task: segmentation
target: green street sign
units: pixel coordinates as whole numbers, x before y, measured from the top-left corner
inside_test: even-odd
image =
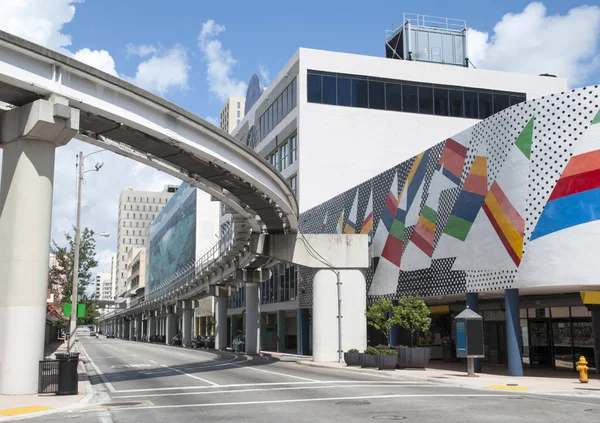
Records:
[[[85,317],[86,304],[77,304],[77,318],[81,318]],[[63,312],[64,316],[69,317],[71,316],[72,308],[72,304],[70,303],[65,303],[63,306]]]

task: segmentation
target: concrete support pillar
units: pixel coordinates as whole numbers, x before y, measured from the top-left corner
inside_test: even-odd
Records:
[[[165,327],[165,332],[166,330],[165,341],[168,346],[169,345],[176,334],[175,332],[176,328],[176,315],[171,312],[170,313],[166,314]]]
[[[127,320],[127,331],[126,336],[128,340],[133,340],[134,330],[134,322],[133,318],[129,318],[131,319]]]
[[[297,339],[298,355],[309,355],[309,309],[297,309]]]
[[[246,354],[258,354],[260,351],[260,310],[259,306],[260,302],[259,285],[258,283],[246,283],[246,297],[245,332],[245,342]]]
[[[286,327],[285,329],[286,311],[284,310],[279,310],[277,313],[277,352],[285,352],[285,345]]]
[[[521,344],[519,303],[519,293],[518,289],[505,289],[505,309],[506,329],[509,375],[512,376],[523,376],[523,370],[521,352],[522,342]]]
[[[191,301],[183,301],[182,324],[182,345],[185,347],[191,347],[192,331],[192,320],[193,310],[191,307]]]
[[[152,312],[152,314],[148,317],[147,330],[147,341],[150,342],[150,337],[155,336],[156,334],[155,321],[154,312]]]
[[[479,308],[478,293],[473,292],[471,293],[466,293],[466,305],[473,311],[479,314]],[[474,359],[474,371],[477,373],[481,373],[481,359]]]
[[[227,301],[228,297],[224,295],[219,295],[215,297],[215,348],[218,350],[227,348]]]
[[[337,274],[325,268],[316,272],[313,283],[313,361],[333,362],[338,360],[338,307]],[[346,351],[352,347],[363,351],[366,347],[366,286],[364,274],[359,270],[338,270],[340,274],[341,289],[342,339],[342,350]]]
[[[0,197],[0,290],[0,394],[32,394],[38,391],[38,363],[44,356],[45,325],[52,204],[55,151],[56,147],[66,144],[77,132],[79,125],[79,111],[68,107],[68,101],[52,97],[51,101],[41,100],[4,112],[0,117],[0,145],[3,149]]]
[[[142,319],[142,315],[138,315],[136,319],[135,337],[136,341],[141,341],[142,337],[142,326],[143,322]]]

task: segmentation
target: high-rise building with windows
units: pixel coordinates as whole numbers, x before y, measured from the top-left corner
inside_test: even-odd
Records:
[[[229,97],[226,101],[220,113],[220,128],[229,133],[230,133],[234,130],[244,117],[246,99],[242,97]]]
[[[147,191],[136,191],[130,188],[121,192],[119,200],[117,252],[116,256],[115,295],[117,301],[123,301],[127,292],[127,281],[129,276],[128,257],[130,250],[144,248],[148,245],[148,230],[152,221],[156,218],[179,187],[175,185],[166,185],[161,192]]]
[[[100,272],[96,277],[96,300],[105,301],[109,301],[113,300],[112,293],[112,289],[111,272]]]

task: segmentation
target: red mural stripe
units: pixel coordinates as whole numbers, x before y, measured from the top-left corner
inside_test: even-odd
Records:
[[[563,178],[595,170],[600,167],[600,150],[595,150],[590,152],[574,156],[570,159],[566,167],[561,176]]]
[[[477,194],[485,196],[487,193],[487,176],[479,175],[471,173],[467,177],[463,186],[463,190]]]
[[[495,197],[502,209],[517,231],[522,235],[524,234],[524,220],[517,211],[506,196],[496,181],[494,181],[490,190]]]
[[[445,157],[441,157],[444,159],[443,164],[444,168],[450,171],[451,173],[460,178],[461,176],[464,164],[465,158],[452,151],[447,151]]]
[[[567,177],[563,177],[559,180],[552,193],[548,201],[585,191],[593,189],[600,188],[600,169],[590,171],[574,175]]]
[[[448,138],[446,141],[445,148],[447,148],[464,157],[466,156],[467,152],[467,148],[451,138]]]
[[[388,236],[383,250],[382,252],[382,256],[395,265],[400,267],[402,255],[403,245],[403,241],[396,238],[392,236]]]
[[[398,204],[397,198],[392,194],[394,193],[389,192],[385,202],[386,206],[393,216],[395,215]]]
[[[416,227],[415,229],[415,233],[414,231],[411,237],[411,240],[418,248],[424,252],[427,256],[432,257],[433,250],[433,246],[424,238],[418,233],[416,231]]]
[[[485,203],[481,206],[489,220],[492,225],[505,248],[505,249],[517,267],[519,265],[521,260],[515,252],[505,236],[503,232],[497,223],[491,211]]]
[[[418,222],[412,234],[417,233],[430,244],[433,244],[435,236],[435,233],[428,228],[422,223]]]

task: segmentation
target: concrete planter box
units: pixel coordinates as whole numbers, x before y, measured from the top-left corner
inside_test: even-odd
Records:
[[[361,353],[360,356],[360,363],[361,367],[377,367],[376,356],[371,354]]]
[[[398,361],[398,356],[396,355],[378,355],[377,354],[376,359],[377,366],[379,370],[388,370],[395,369]]]
[[[398,354],[398,366],[401,368],[426,368],[429,362],[430,358],[430,350],[427,348],[397,348]]]
[[[361,364],[360,361],[360,357],[361,353],[353,353],[348,352],[344,353],[344,360],[347,366],[357,366]]]

